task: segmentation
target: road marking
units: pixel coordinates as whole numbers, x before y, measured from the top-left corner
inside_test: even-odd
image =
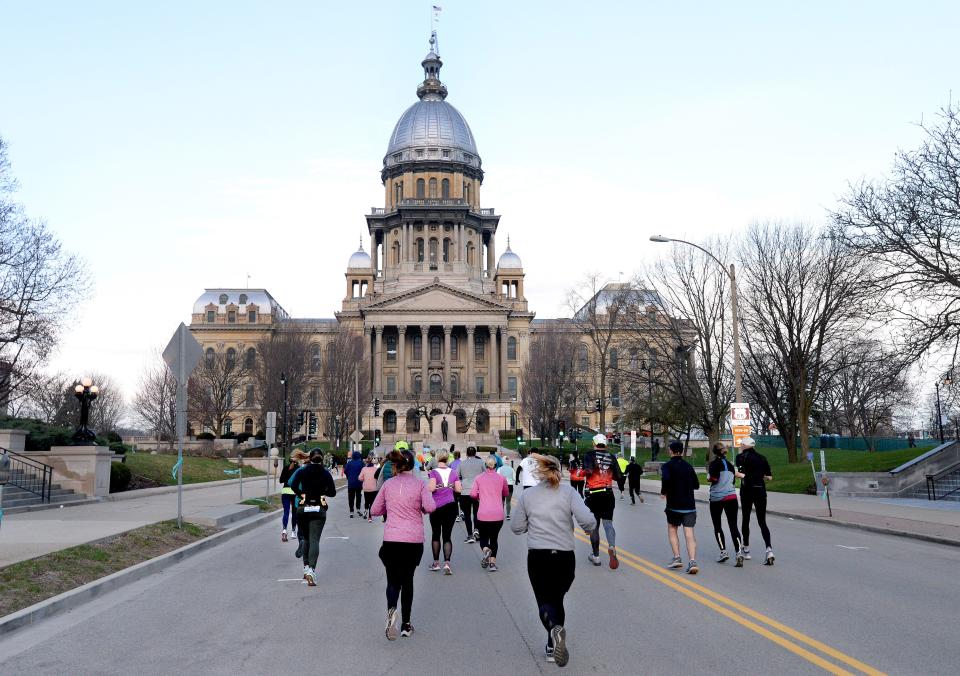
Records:
[[[302,578],[294,578],[290,579],[278,579],[277,582],[300,582],[307,583],[305,582],[307,581]]]
[[[870,547],[858,546],[849,546],[837,544],[834,546],[841,548],[843,548],[849,550],[868,550],[869,548]]]
[[[350,538],[347,536],[325,536],[324,539],[338,539],[347,540]]]
[[[829,662],[817,655],[720,605],[722,603],[737,611],[769,626],[843,663],[871,676],[884,676],[884,673],[848,655],[758,612],[753,610],[684,577],[669,576],[661,567],[634,554],[618,547],[617,552],[620,559],[636,570],[664,584],[761,635],[775,643],[831,673],[838,674],[847,674],[851,673]],[[576,538],[588,544],[589,539],[577,531]]]

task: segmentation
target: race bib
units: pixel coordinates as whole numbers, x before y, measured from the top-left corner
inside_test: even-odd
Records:
[[[305,506],[303,510],[306,513],[315,512],[319,512],[321,508],[318,504],[314,506]]]

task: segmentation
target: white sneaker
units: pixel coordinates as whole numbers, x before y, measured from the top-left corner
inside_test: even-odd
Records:
[[[602,564],[600,557],[591,553],[588,555],[588,559],[593,565],[597,566],[601,566]]]
[[[316,575],[314,569],[308,567],[304,575],[307,582],[308,586],[316,586]]]
[[[397,617],[397,609],[395,608],[388,609],[385,632],[386,638],[391,641],[396,640],[398,636]]]
[[[775,561],[775,557],[772,548],[768,547],[766,549],[764,565],[773,566]]]
[[[751,560],[751,556],[750,552],[749,547],[744,547],[742,551],[743,551],[743,558],[746,560]]]

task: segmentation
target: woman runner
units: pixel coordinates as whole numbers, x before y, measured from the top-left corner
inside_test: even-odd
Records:
[[[290,462],[282,470],[279,478],[279,482],[282,487],[281,492],[281,499],[283,511],[282,518],[282,523],[281,542],[288,542],[287,528],[288,519],[290,519],[291,529],[295,535],[297,531],[297,521],[296,510],[292,509],[295,497],[294,491],[287,484],[290,479],[296,471],[308,457],[307,453],[297,449],[291,456]]]
[[[367,518],[368,523],[372,523],[372,517],[370,513],[370,509],[373,503],[377,493],[377,475],[379,468],[376,464],[376,456],[374,451],[371,451],[366,460],[366,465],[360,470],[359,479],[361,479],[364,502],[364,511],[360,518]]]
[[[509,494],[506,479],[497,472],[497,458],[491,454],[484,461],[485,471],[475,479],[470,496],[479,501],[476,524],[479,535],[479,541],[483,554],[481,566],[491,572],[497,572],[496,558],[498,550],[498,536],[504,521],[503,501]]]
[[[323,466],[323,456],[321,451],[315,450],[310,453],[310,460],[308,464],[297,471],[291,479],[291,485],[297,496],[298,522],[307,542],[307,547],[303,554],[304,576],[309,586],[316,586],[316,568],[319,552],[319,545],[328,507],[326,498],[336,496],[336,490],[332,476]]]
[[[585,479],[585,475],[578,455],[575,451],[571,457],[568,465],[570,480],[570,484],[583,498]]]
[[[729,559],[725,544],[725,538],[721,524],[721,518],[725,513],[736,558],[735,567],[742,567],[744,558],[741,537],[737,524],[738,506],[736,491],[734,484],[736,471],[732,464],[726,459],[727,448],[720,441],[713,446],[714,459],[708,467],[710,510],[716,539],[721,551],[717,563],[723,563]]]
[[[744,558],[748,560],[751,558],[749,550],[749,540],[750,534],[749,525],[751,510],[755,508],[758,522],[766,547],[764,565],[773,565],[775,560],[772,548],[770,532],[766,522],[766,510],[767,502],[766,481],[772,480],[772,473],[767,459],[756,451],[754,439],[745,438],[740,441],[741,452],[736,459],[736,464],[741,480],[740,498],[743,506],[742,529]]]
[[[428,486],[437,508],[429,515],[432,532],[432,544],[433,562],[428,570],[439,571],[441,567],[439,560],[442,543],[444,561],[443,568],[445,575],[451,575],[452,542],[451,535],[458,513],[457,497],[461,490],[461,484],[455,471],[447,465],[449,452],[442,450],[436,455],[437,467],[430,471]]]
[[[593,514],[573,487],[561,484],[561,472],[559,462],[554,458],[536,455],[539,484],[520,493],[510,528],[517,534],[528,533],[527,544],[528,548],[527,569],[538,607],[539,617],[548,634],[545,650],[546,660],[562,667],[569,661],[569,652],[566,643],[564,596],[570,588],[575,576],[574,534],[573,520],[587,533],[598,527]]]
[[[384,483],[375,500],[371,509],[373,515],[388,517],[384,529],[384,539],[378,555],[385,567],[387,582],[386,592],[388,609],[385,633],[388,640],[397,640],[397,603],[401,604],[401,619],[400,636],[407,637],[413,634],[414,629],[410,621],[413,597],[413,575],[423,555],[423,513],[432,513],[437,508],[426,484],[411,474],[416,459],[409,450],[393,450],[387,458],[397,474]]]

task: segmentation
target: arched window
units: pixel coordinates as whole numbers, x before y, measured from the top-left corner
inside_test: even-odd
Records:
[[[586,345],[581,344],[578,349],[578,371],[582,373],[586,372],[588,369],[588,350]]]
[[[450,394],[454,396],[459,395],[459,383],[456,374],[451,374],[450,379]]]
[[[319,344],[314,344],[311,348],[311,364],[310,368],[312,372],[320,372],[322,364],[321,353],[321,348]]]
[[[326,349],[327,355],[327,367],[328,371],[332,371],[336,363],[337,354],[335,345],[331,344],[328,344]]]
[[[451,242],[449,238],[444,238],[443,241],[442,254],[442,258],[443,262],[449,262],[450,254]]]
[[[244,421],[244,433],[251,435],[253,434],[253,430],[254,422],[252,418],[248,417]]]
[[[638,352],[637,348],[630,348],[629,353],[629,365],[632,371],[638,368]]]
[[[251,369],[255,367],[256,361],[256,352],[255,348],[249,347],[246,351],[245,364],[245,368]]]
[[[513,410],[510,415],[510,428],[514,430],[518,429],[518,414]]]
[[[420,199],[425,197],[425,180],[421,178],[416,180],[416,197]]]
[[[490,419],[489,412],[485,409],[479,409],[476,414],[476,431],[479,433],[489,433],[489,425]]]
[[[228,418],[224,421],[223,428],[223,434],[231,434],[233,430],[232,429],[232,419]]]
[[[420,417],[418,411],[412,408],[407,410],[406,421],[406,431],[407,433],[420,431]]]
[[[431,238],[429,242],[429,261],[431,266],[436,266],[438,259],[438,240],[435,238]]]
[[[439,335],[435,335],[430,338],[430,359],[434,361],[438,361],[442,359],[441,352],[441,339]]]
[[[424,263],[424,241],[421,237],[416,240],[417,254],[417,262]]]
[[[619,357],[617,348],[610,348],[608,358],[608,363],[610,368],[615,369],[619,368]]]
[[[239,299],[239,303],[240,305],[244,305],[248,302],[248,298],[246,294],[240,294]]]
[[[221,294],[219,297],[219,304],[224,305],[228,302],[228,298],[227,294]]]
[[[441,182],[441,194],[442,198],[446,199],[450,197],[450,184],[449,179],[444,178]]]
[[[419,335],[415,335],[413,338],[413,360],[418,361],[422,360],[422,337]]]
[[[236,364],[236,350],[232,347],[228,349],[226,355],[226,364],[228,369],[232,369]]]
[[[517,361],[517,339],[513,336],[509,336],[507,342],[507,359],[510,361]]]
[[[384,432],[389,434],[396,433],[397,421],[397,416],[395,411],[391,410],[386,410],[383,417],[384,423]]]
[[[422,392],[422,378],[420,374],[416,374],[413,379],[413,391],[418,394]]]
[[[212,347],[208,347],[205,352],[205,361],[208,368],[212,367],[214,362],[215,356],[215,352]]]
[[[461,434],[467,432],[468,429],[467,424],[467,419],[466,412],[462,409],[458,409],[454,411],[454,415],[456,420],[456,431]]]
[[[450,338],[451,344],[450,342],[451,361],[459,361],[459,339],[455,336],[451,335]]]
[[[429,197],[433,199],[437,198],[437,192],[438,184],[436,178],[429,178]]]
[[[440,375],[436,373],[430,375],[430,394],[435,394],[439,395],[442,391],[442,379]]]
[[[468,266],[473,266],[475,257],[475,247],[472,242],[467,244],[467,254],[466,254]]]

